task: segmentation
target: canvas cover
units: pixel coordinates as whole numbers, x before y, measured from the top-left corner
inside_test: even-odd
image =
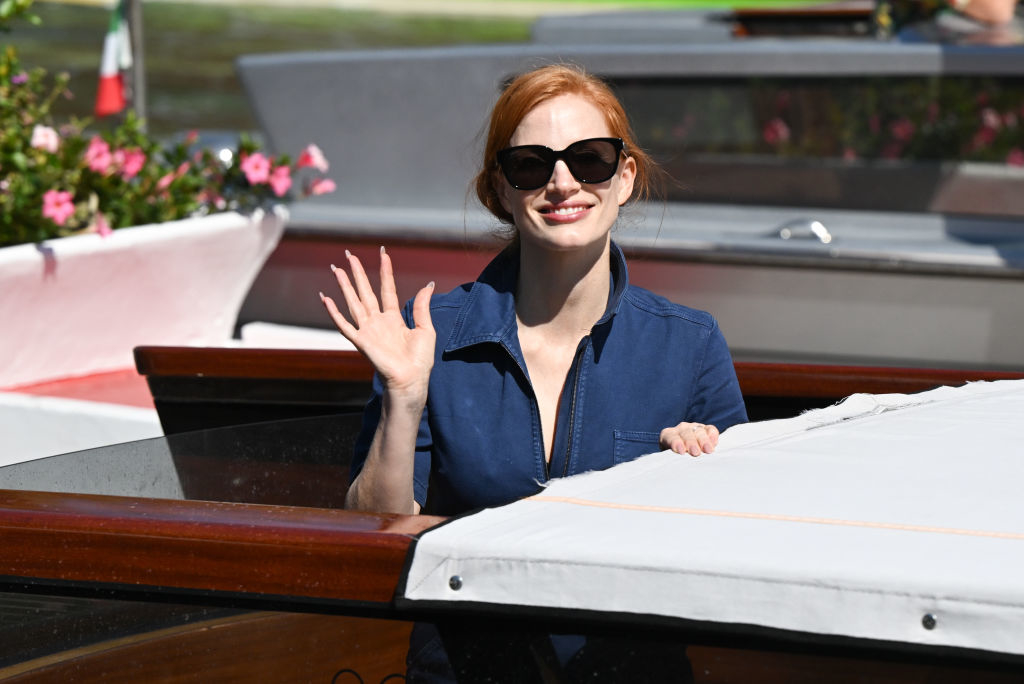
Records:
[[[695,458],[662,452],[604,471],[553,481],[541,494],[508,505],[471,514],[424,534],[415,545],[402,601],[511,605],[657,616],[813,634],[1024,654],[1024,444],[1024,380],[941,388],[914,395],[854,395],[838,405],[794,418],[737,426],[724,433],[716,453]]]

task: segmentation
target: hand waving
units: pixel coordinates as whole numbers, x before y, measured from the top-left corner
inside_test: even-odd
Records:
[[[380,254],[380,302],[376,297],[359,259],[345,250],[352,274],[351,281],[345,269],[332,267],[352,318],[351,322],[341,314],[332,298],[319,294],[329,314],[340,332],[373,364],[386,388],[394,396],[401,396],[415,402],[425,401],[429,377],[434,358],[435,332],[431,321],[429,302],[435,284],[431,282],[416,294],[413,305],[414,328],[410,329],[402,317],[390,258],[382,246]]]

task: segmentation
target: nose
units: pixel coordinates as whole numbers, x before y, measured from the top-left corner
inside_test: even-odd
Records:
[[[550,179],[548,183],[549,189],[557,190],[561,193],[578,189],[579,183],[570,171],[564,160],[559,159],[556,162]]]

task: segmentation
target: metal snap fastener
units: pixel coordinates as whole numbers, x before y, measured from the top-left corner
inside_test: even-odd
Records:
[[[937,625],[937,619],[934,614],[928,613],[923,616],[922,620],[922,624],[925,629],[929,630],[933,630]]]
[[[463,581],[461,577],[462,576],[454,575],[449,579],[449,585],[452,590],[458,591],[462,587]]]

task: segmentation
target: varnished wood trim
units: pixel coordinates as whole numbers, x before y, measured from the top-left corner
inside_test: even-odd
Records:
[[[139,373],[150,376],[179,377],[244,378],[371,382],[373,367],[359,352],[351,351],[170,347],[144,346],[136,348],[135,355]],[[788,396],[841,398],[857,392],[880,393],[903,393],[920,391],[940,385],[958,385],[970,380],[1024,379],[1024,373],[1000,371],[782,363],[736,362],[735,367],[743,394],[749,396]]]
[[[857,393],[912,393],[943,385],[960,385],[968,381],[1014,379],[1024,378],[1024,373],[975,370],[911,368],[742,362],[736,362],[735,367],[742,393],[746,396],[769,396],[841,398]]]
[[[72,582],[230,593],[234,595],[257,594],[390,604],[413,535],[442,521],[428,516],[374,515],[327,509],[0,490],[0,548],[4,548],[3,576]]]
[[[141,346],[134,349],[136,365],[139,373],[146,376],[293,379],[361,381],[369,383],[373,375],[373,367],[360,353],[353,351],[277,349],[221,348]]]

